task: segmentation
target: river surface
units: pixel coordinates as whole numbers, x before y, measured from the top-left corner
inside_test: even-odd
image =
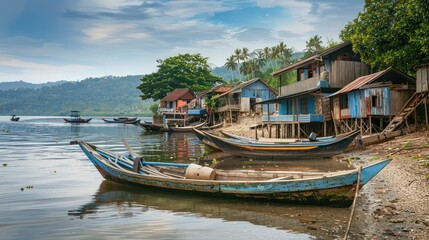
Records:
[[[341,239],[345,231],[350,212],[350,208],[340,208],[286,204],[277,202],[265,202],[231,198],[222,198],[122,185],[104,180],[77,145],[70,145],[70,141],[80,139],[114,151],[126,152],[121,140],[126,137],[134,150],[144,156],[146,160],[194,163],[227,169],[240,168],[278,168],[296,170],[326,170],[333,171],[347,168],[346,165],[333,160],[280,161],[247,159],[228,156],[213,151],[201,143],[193,133],[172,133],[152,134],[146,133],[140,126],[106,123],[96,116],[89,124],[75,124],[65,123],[61,117],[39,117],[21,116],[20,122],[11,122],[8,116],[0,116],[0,239],[181,239]]]

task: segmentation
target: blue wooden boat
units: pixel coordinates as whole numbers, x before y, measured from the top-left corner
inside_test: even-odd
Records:
[[[262,158],[277,158],[290,160],[294,160],[314,158],[326,158],[343,152],[346,148],[356,137],[359,133],[359,131],[354,131],[349,134],[332,138],[332,140],[316,141],[312,141],[304,140],[306,141],[282,142],[280,139],[279,142],[265,142],[243,139],[229,139],[216,136],[207,132],[205,134],[210,142],[214,143],[219,148],[223,151],[230,154],[240,156]]]
[[[121,154],[113,153],[83,141],[71,142],[79,144],[82,150],[105,179],[127,184],[142,185],[152,187],[185,191],[246,198],[279,200],[286,202],[342,206],[349,206],[354,198],[355,189],[359,173],[358,169],[334,172],[307,172],[273,171],[241,170],[228,170],[214,169],[193,164],[157,162],[147,162],[142,158],[138,156],[128,147],[129,153]],[[370,180],[392,160],[388,159],[367,166],[362,169],[360,177],[360,186],[364,185]]]
[[[64,121],[68,123],[87,123],[92,120],[92,118],[86,119],[81,118],[80,116],[80,112],[78,111],[71,111],[70,118],[64,118]]]

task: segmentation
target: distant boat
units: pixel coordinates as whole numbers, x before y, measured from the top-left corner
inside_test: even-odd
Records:
[[[82,150],[105,179],[122,183],[160,188],[169,191],[173,189],[193,194],[197,192],[234,197],[261,199],[271,199],[286,202],[323,205],[350,206],[353,201],[356,189],[356,185],[360,175],[360,186],[364,185],[369,181],[389,163],[392,159],[387,159],[362,168],[362,170],[357,169],[333,172],[310,172],[259,170],[226,170],[204,167],[194,164],[163,162],[147,162],[141,157],[136,155],[126,142],[125,145],[130,153],[120,154],[114,153],[83,141],[77,141],[70,144],[79,144]]]
[[[119,117],[117,118],[113,118],[113,120],[118,121],[125,121],[123,122],[128,121],[132,121],[137,120],[137,117]]]
[[[78,111],[71,111],[70,118],[62,118],[66,121],[64,122],[71,123],[88,123],[93,118],[85,119],[84,119],[80,117],[80,112]]]
[[[102,118],[103,121],[107,123],[124,123],[125,121],[126,120],[122,120],[116,119],[114,118],[113,120],[109,120],[109,119]]]
[[[123,123],[126,124],[136,124],[140,123],[141,120],[139,119],[136,119],[132,120],[127,120]]]
[[[16,122],[19,121],[20,117],[16,117],[16,115],[12,115],[11,119],[9,120],[14,121]]]
[[[294,142],[284,142],[280,139],[276,142],[271,142],[251,141],[240,139],[222,138],[206,132],[205,133],[209,141],[213,143],[223,151],[233,155],[250,157],[271,158],[276,158],[288,160],[296,160],[314,158],[323,158],[342,153],[346,148],[356,137],[361,132],[355,131],[340,137],[331,138],[331,140],[317,141],[307,141],[309,140]]]

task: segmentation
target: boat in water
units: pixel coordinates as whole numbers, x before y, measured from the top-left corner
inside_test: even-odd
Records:
[[[84,119],[80,117],[80,112],[78,111],[71,111],[70,118],[63,118],[65,122],[70,123],[87,123],[92,120],[92,118]]]
[[[15,122],[19,121],[20,117],[16,117],[16,115],[12,115],[11,119],[10,120]]]
[[[126,141],[124,143],[129,153],[120,154],[112,152],[80,140],[70,144],[78,144],[82,150],[105,179],[125,184],[129,184],[160,188],[169,191],[173,189],[193,193],[203,193],[222,196],[258,199],[267,199],[286,202],[323,205],[350,206],[354,198],[358,179],[360,179],[359,186],[363,186],[369,181],[392,160],[388,159],[363,167],[361,171],[357,169],[333,172],[308,172],[286,171],[244,170],[229,170],[215,169],[194,164],[161,162],[148,162],[135,154]]]

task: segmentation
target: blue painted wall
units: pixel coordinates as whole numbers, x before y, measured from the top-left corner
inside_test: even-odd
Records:
[[[275,98],[277,97],[273,91],[260,81],[257,81],[243,88],[241,93],[241,97],[250,98],[261,98],[262,101]],[[275,110],[275,106],[274,104],[270,104],[270,112],[274,112]],[[269,111],[266,109],[268,109],[266,104],[264,104],[263,107],[263,111],[265,112]]]
[[[348,102],[350,112],[350,116],[353,118],[358,118],[365,117],[365,111],[361,111],[361,105],[365,106],[365,101],[361,102],[361,99],[362,91],[353,91],[355,92],[349,92],[348,94],[347,92],[349,104]]]
[[[315,97],[313,96],[303,96],[303,97],[295,98],[298,99],[298,114],[315,114]],[[288,99],[279,103],[279,115],[292,115],[292,105],[293,101],[292,99]],[[303,102],[304,97],[306,99],[307,99],[307,112],[305,113],[302,112],[301,105]]]
[[[372,107],[372,102],[370,105],[370,115],[389,116],[390,114],[390,92],[389,88],[385,87],[386,88],[376,88],[366,89],[364,90],[365,98],[369,98],[371,101],[371,96],[376,95],[381,95],[382,99],[382,106],[380,107]]]

